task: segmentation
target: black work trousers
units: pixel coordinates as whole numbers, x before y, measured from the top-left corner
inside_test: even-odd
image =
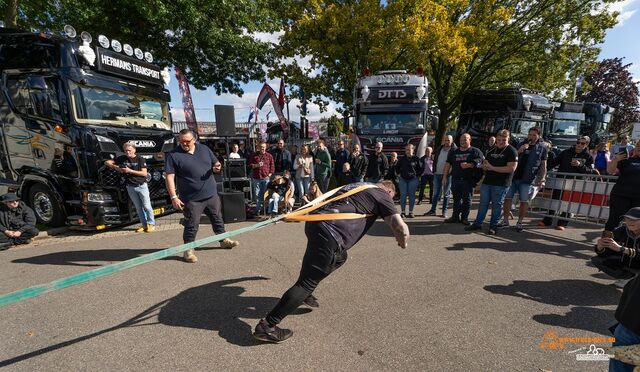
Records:
[[[195,241],[199,226],[202,213],[204,212],[208,217],[210,219],[212,228],[215,234],[221,234],[225,232],[224,224],[221,211],[221,204],[219,196],[216,194],[210,198],[200,201],[188,201],[185,205],[183,211],[184,218],[183,225],[184,225],[183,238],[184,243],[187,243]]]
[[[10,238],[3,233],[0,233],[0,248],[7,248],[12,245],[26,244],[29,243],[29,239],[33,238],[39,234],[39,230],[32,226],[30,226],[22,232],[21,236],[17,238]],[[10,230],[14,231],[11,228]]]
[[[305,231],[308,241],[299,277],[295,284],[288,290],[284,294],[280,300],[270,313],[266,317],[267,322],[271,325],[275,325],[279,323],[301,305],[306,298],[311,294],[322,280],[345,263],[347,258],[347,251],[340,248],[327,229],[318,222],[308,222],[305,227]]]
[[[551,226],[553,223],[553,217],[557,211],[551,209],[548,213],[548,216],[543,217],[543,222],[545,226]],[[552,200],[561,200],[563,190],[557,189],[553,189],[552,194]],[[561,226],[564,227],[568,226],[568,220],[558,219],[557,222],[557,226]],[[560,212],[562,217],[570,217],[570,215],[564,212]]]

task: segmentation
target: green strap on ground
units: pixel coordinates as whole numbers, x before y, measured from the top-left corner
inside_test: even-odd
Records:
[[[220,241],[224,239],[263,228],[276,222],[282,220],[285,216],[281,216],[246,227],[218,235],[212,236],[189,243],[165,249],[118,263],[112,264],[57,280],[44,284],[26,288],[0,296],[0,307],[13,303],[39,296],[43,294],[86,282],[122,271],[136,266],[167,257],[214,242]]]

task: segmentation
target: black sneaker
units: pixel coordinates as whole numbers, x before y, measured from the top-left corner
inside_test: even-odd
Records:
[[[414,214],[412,213],[414,212],[409,212],[409,215],[408,213],[407,218],[415,218]]]
[[[463,225],[468,226],[472,224],[467,220],[469,219],[463,219],[460,221]]]
[[[464,230],[467,231],[472,231],[481,230],[482,227],[480,225],[472,224],[470,225],[465,227]]]
[[[318,308],[319,306],[319,302],[318,304],[317,298],[314,297],[316,296],[310,295],[304,300],[304,304],[306,304],[306,305],[314,308]]]
[[[462,222],[457,218],[455,217],[451,217],[446,219],[443,221],[446,223],[458,223]]]
[[[524,229],[524,227],[522,223],[517,223],[515,227],[515,231],[518,232],[522,232]]]
[[[402,218],[406,218],[406,214],[403,212],[402,211],[401,216]]]
[[[497,229],[494,227],[493,227],[489,229],[487,233],[489,235],[497,235]]]
[[[262,319],[256,326],[253,335],[255,339],[265,342],[278,343],[286,340],[292,336],[293,332],[288,329],[283,329],[276,326],[270,327],[266,320]]]
[[[434,216],[436,215],[436,211],[432,210],[429,211],[425,213],[424,212],[424,216]]]

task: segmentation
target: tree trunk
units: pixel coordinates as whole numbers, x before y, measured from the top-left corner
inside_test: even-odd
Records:
[[[434,151],[441,145],[445,134],[446,134],[450,114],[448,110],[441,108],[440,113],[438,117],[439,121],[434,140],[434,148],[433,146]]]
[[[17,28],[17,14],[18,0],[8,0],[7,8],[6,9],[4,22],[5,20],[5,27],[10,28]]]

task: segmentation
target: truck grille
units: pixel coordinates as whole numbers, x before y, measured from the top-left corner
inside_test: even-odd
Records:
[[[147,178],[148,185],[151,199],[165,198],[168,194],[166,190],[164,176],[164,171],[162,167],[154,167],[156,168],[148,167],[149,176]],[[119,188],[124,186],[124,184],[120,174],[108,167],[102,167],[99,172],[99,177],[101,185],[108,187],[117,187]]]

